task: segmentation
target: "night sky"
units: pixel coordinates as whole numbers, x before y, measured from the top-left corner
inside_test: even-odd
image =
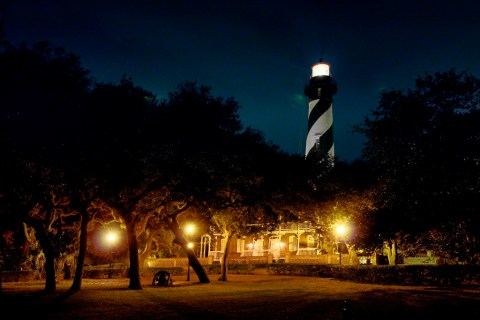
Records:
[[[48,40],[53,46],[60,46],[81,57],[83,64],[97,81],[118,83],[124,73],[135,83],[162,98],[184,81],[195,81],[200,85],[211,86],[214,96],[233,97],[241,104],[240,114],[243,124],[263,131],[266,139],[292,154],[304,154],[307,121],[308,103],[303,91],[310,75],[310,67],[321,58],[331,64],[331,72],[339,87],[333,104],[335,149],[338,159],[349,162],[359,158],[365,138],[352,132],[352,127],[362,122],[367,113],[377,106],[381,90],[414,88],[414,79],[421,75],[454,68],[480,77],[480,1],[408,0],[331,1],[295,0],[217,1],[153,0],[79,1],[1,0],[0,5],[0,18],[3,23],[6,39],[16,44]]]

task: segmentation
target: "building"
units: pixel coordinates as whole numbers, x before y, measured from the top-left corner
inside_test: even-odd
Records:
[[[307,159],[320,160],[327,156],[333,160],[335,155],[334,147],[333,126],[333,96],[336,92],[336,84],[333,80],[330,71],[330,64],[320,61],[312,66],[312,71],[309,83],[305,86],[304,93],[309,98],[308,121],[305,156]]]
[[[234,236],[230,243],[230,256],[239,258],[246,257],[252,258],[257,257],[266,257],[270,256],[270,259],[274,261],[284,261],[287,255],[319,255],[321,243],[320,244],[316,231],[310,222],[296,222],[292,223],[282,223],[273,230],[259,235],[239,236]],[[213,261],[219,261],[225,250],[226,240],[221,234],[216,234],[213,239],[206,234],[202,240],[202,244],[210,243],[210,248],[208,255],[213,257]]]

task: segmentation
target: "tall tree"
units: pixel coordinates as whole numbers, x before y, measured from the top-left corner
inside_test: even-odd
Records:
[[[91,142],[83,145],[82,151],[88,171],[101,182],[98,187],[102,189],[103,201],[122,218],[126,228],[130,257],[130,289],[142,289],[139,267],[138,244],[136,234],[136,226],[141,220],[141,216],[136,208],[143,198],[156,186],[154,177],[148,175],[146,170],[150,139],[147,122],[151,109],[155,107],[156,100],[153,94],[135,85],[132,80],[125,77],[121,78],[120,85],[97,83],[90,96],[84,115],[84,123],[90,128],[83,140]]]
[[[46,42],[40,42],[29,47],[25,45],[15,46],[2,40],[0,52],[0,144],[3,154],[0,164],[0,189],[3,195],[1,200],[6,203],[9,210],[5,211],[35,230],[36,237],[40,242],[46,257],[46,291],[52,291],[56,289],[54,259],[60,257],[54,248],[60,248],[60,239],[64,239],[66,223],[63,215],[75,212],[70,206],[70,190],[66,185],[66,175],[75,156],[75,144],[71,137],[77,134],[75,120],[88,92],[91,80],[88,76],[89,72],[81,66],[79,57],[59,47],[53,47]]]
[[[172,200],[157,209],[160,218],[165,221],[175,236],[174,241],[186,251],[191,265],[201,282],[206,283],[210,281],[191,249],[187,248],[187,243],[179,224],[180,217],[185,214],[192,205],[198,208],[197,212],[208,214],[209,210],[210,200],[217,191],[218,181],[221,177],[220,169],[233,166],[225,156],[234,138],[241,133],[242,127],[238,114],[239,104],[232,98],[214,97],[209,86],[199,86],[194,82],[187,82],[179,84],[176,91],[169,93],[168,98],[162,100],[158,119],[159,129],[162,133],[157,143],[163,152],[155,152],[162,155],[158,160],[157,170],[162,169],[162,181],[169,191]]]
[[[222,166],[221,162],[215,168],[218,177],[216,193],[213,198],[211,209],[213,213],[212,221],[218,230],[223,234],[226,239],[225,251],[222,257],[220,281],[227,281],[229,250],[230,239],[234,236],[244,236],[273,230],[279,222],[294,220],[298,218],[298,206],[302,191],[308,188],[308,172],[304,159],[284,153],[276,145],[266,142],[262,133],[251,129],[247,129],[230,142],[223,154],[229,166]]]
[[[379,105],[366,119],[360,130],[368,139],[363,155],[373,166],[379,178],[379,183],[383,188],[382,196],[378,197],[379,211],[378,221],[387,238],[394,236],[395,232],[402,231],[414,237],[425,236],[431,229],[447,231],[447,227],[464,223],[470,236],[478,238],[479,234],[478,225],[479,207],[475,200],[480,192],[478,180],[480,169],[478,164],[480,145],[480,130],[478,126],[480,104],[480,81],[469,73],[450,70],[420,77],[416,80],[415,87],[404,92],[395,90],[382,93]]]

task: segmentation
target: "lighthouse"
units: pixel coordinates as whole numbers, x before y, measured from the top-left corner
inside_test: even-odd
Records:
[[[334,157],[333,120],[332,99],[337,89],[335,81],[332,78],[330,71],[330,65],[321,60],[312,66],[312,71],[309,82],[305,87],[304,93],[308,98],[308,122],[305,157],[308,159],[319,160],[328,158],[333,163]]]

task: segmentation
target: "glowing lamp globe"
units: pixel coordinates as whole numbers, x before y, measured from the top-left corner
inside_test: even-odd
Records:
[[[342,235],[346,232],[346,228],[343,226],[338,226],[336,229],[336,231],[338,235]]]
[[[311,77],[317,77],[330,76],[330,65],[326,63],[322,62],[318,62],[320,63],[317,63],[312,66],[312,73]]]
[[[113,245],[117,242],[118,238],[117,234],[114,232],[108,232],[105,236],[105,240],[108,245]]]
[[[194,233],[195,231],[195,226],[192,224],[190,224],[186,226],[185,230],[186,234],[190,235]]]

